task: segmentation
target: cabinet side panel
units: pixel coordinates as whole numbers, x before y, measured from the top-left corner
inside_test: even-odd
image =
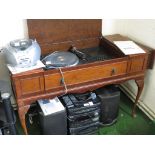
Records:
[[[149,56],[145,55],[140,55],[142,56],[138,56],[132,57],[130,61],[131,61],[130,70],[130,72],[135,72],[144,71],[146,69],[147,61],[147,57]]]

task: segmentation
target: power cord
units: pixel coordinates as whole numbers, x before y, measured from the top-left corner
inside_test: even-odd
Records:
[[[64,75],[60,67],[58,68],[62,77],[61,82],[63,85],[65,89],[65,93],[62,95],[61,96],[65,95],[68,93],[67,85],[66,84],[65,80]],[[59,97],[60,97],[60,96],[59,96]]]

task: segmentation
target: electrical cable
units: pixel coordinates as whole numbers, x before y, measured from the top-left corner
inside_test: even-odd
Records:
[[[66,95],[68,93],[67,85],[66,85],[65,79],[63,73],[60,67],[58,68],[62,77],[61,81],[64,86],[65,89],[65,93],[63,95]],[[62,96],[62,95],[61,96]]]
[[[15,122],[7,123],[9,122],[5,122],[5,125],[2,127],[0,129],[3,129],[12,125],[15,125],[16,121],[16,117],[14,121]]]

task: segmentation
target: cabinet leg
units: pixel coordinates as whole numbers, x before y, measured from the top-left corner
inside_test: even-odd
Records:
[[[18,112],[21,124],[23,129],[24,129],[24,133],[27,135],[28,134],[26,125],[25,116],[28,111],[30,107],[29,105],[27,106],[19,107],[18,110]]]
[[[136,82],[136,83],[138,87],[138,91],[134,105],[132,111],[132,116],[135,117],[136,117],[136,111],[135,113],[136,109],[136,106],[137,104],[143,89],[144,85],[144,79],[139,79],[134,81]]]

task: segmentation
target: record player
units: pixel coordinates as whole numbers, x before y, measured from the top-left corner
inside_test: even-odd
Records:
[[[154,58],[152,54],[154,50],[150,48],[143,45],[137,44],[146,52],[141,54],[126,55],[112,42],[119,41],[132,40],[128,38],[120,35],[119,34],[106,36],[102,36],[102,20],[98,19],[36,19],[27,19],[28,32],[29,38],[36,39],[39,44],[41,48],[41,53],[42,57],[45,57],[56,51],[63,52],[70,52],[77,56],[71,59],[74,62],[68,66],[67,58],[59,56],[59,52],[54,54],[58,54],[56,59],[63,62],[66,60],[67,66],[65,67],[60,67],[52,69],[38,69],[31,71],[19,74],[11,75],[12,80],[12,84],[16,98],[18,107],[18,111],[22,126],[27,135],[27,131],[25,121],[25,115],[30,107],[31,103],[39,99],[52,98],[62,95],[70,93],[83,93],[88,91],[92,91],[103,86],[111,84],[119,84],[129,80],[135,80],[138,87],[138,92],[137,96],[132,112],[133,116],[135,116],[135,108],[138,100],[143,89],[144,83],[144,78],[146,69],[153,66],[153,62],[150,58]],[[81,52],[76,53],[75,49]]]
[[[62,67],[77,66],[75,65],[79,64],[79,58],[74,54],[70,52],[62,51],[56,51],[47,56],[42,59],[42,60],[46,67],[46,69],[50,69],[55,68]]]
[[[92,55],[88,53],[89,49],[85,49],[85,51],[81,49],[81,51],[77,50],[76,47],[72,46],[74,47],[71,46],[71,49],[68,51],[60,51],[50,52],[52,53],[48,55],[43,58],[42,61],[45,65],[46,66],[45,69],[51,69],[63,67],[68,67],[75,66],[81,64],[89,63],[97,61],[102,61],[107,60],[112,58],[112,56],[110,56],[105,53],[104,53],[101,55]],[[96,50],[95,48],[94,50]]]

